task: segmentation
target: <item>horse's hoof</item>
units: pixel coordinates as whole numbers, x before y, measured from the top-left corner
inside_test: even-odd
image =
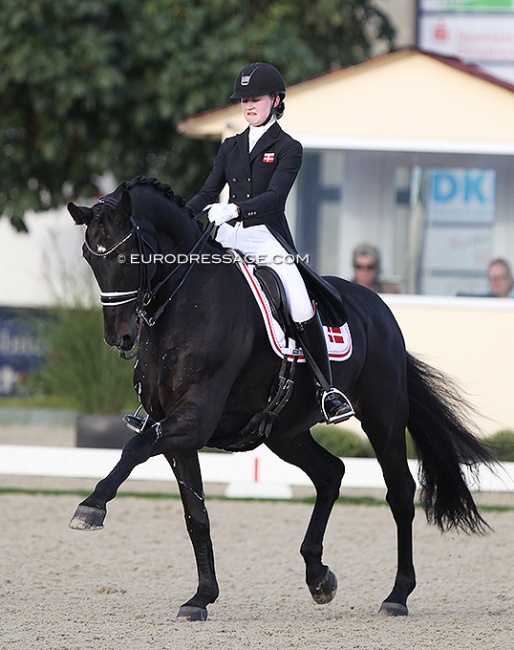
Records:
[[[382,616],[408,616],[408,608],[404,605],[398,603],[386,602],[384,601],[381,606],[379,610],[378,614]]]
[[[200,621],[205,622],[207,619],[207,608],[197,607],[184,605],[179,608],[177,619],[184,619],[190,621]]]
[[[90,506],[79,505],[68,526],[73,529],[87,531],[102,529],[104,520],[107,512]]]
[[[328,567],[326,574],[323,580],[315,586],[309,586],[310,593],[317,604],[326,604],[332,601],[336,594],[337,590],[337,580],[335,575]]]

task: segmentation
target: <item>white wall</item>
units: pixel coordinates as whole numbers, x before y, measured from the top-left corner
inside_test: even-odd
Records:
[[[0,306],[17,306],[32,307],[47,306],[55,303],[56,294],[61,296],[63,289],[63,277],[71,272],[77,276],[86,273],[86,264],[82,257],[81,249],[83,238],[83,227],[76,226],[66,209],[42,213],[27,213],[25,220],[30,233],[17,233],[6,218],[0,219]]]
[[[401,328],[408,351],[427,363],[448,374],[462,390],[461,395],[478,411],[474,421],[482,435],[489,436],[503,429],[514,429],[514,401],[513,392],[514,354],[514,299],[440,297],[385,294],[381,296],[391,309]],[[343,427],[361,433],[359,421],[352,418]]]
[[[484,433],[491,434],[505,428],[514,429],[514,408],[513,385],[514,361],[514,299],[433,297],[425,296],[382,296],[392,310],[402,329],[408,350],[456,379],[480,414],[476,421]]]

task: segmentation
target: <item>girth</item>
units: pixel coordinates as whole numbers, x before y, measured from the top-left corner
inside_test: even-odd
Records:
[[[266,406],[262,411],[253,416],[243,429],[233,434],[210,440],[207,444],[210,447],[231,451],[248,451],[254,449],[265,441],[271,434],[281,411],[289,401],[294,387],[294,378],[297,361],[296,356],[291,363],[284,355],[279,373]]]

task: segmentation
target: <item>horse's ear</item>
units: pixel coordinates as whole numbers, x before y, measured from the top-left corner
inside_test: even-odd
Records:
[[[133,213],[133,204],[131,196],[129,191],[123,190],[118,204],[115,211],[114,217],[116,221],[120,223],[120,225],[130,218]]]
[[[77,225],[83,225],[81,224],[89,225],[93,216],[93,211],[91,208],[78,206],[70,202],[67,204],[67,208],[71,215]]]

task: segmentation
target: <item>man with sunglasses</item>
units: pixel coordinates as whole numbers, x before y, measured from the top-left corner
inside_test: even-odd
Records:
[[[381,281],[380,276],[381,269],[380,262],[380,254],[377,248],[368,244],[360,244],[353,250],[353,262],[354,276],[352,281],[368,288],[377,293],[398,293],[398,288],[395,284]]]

